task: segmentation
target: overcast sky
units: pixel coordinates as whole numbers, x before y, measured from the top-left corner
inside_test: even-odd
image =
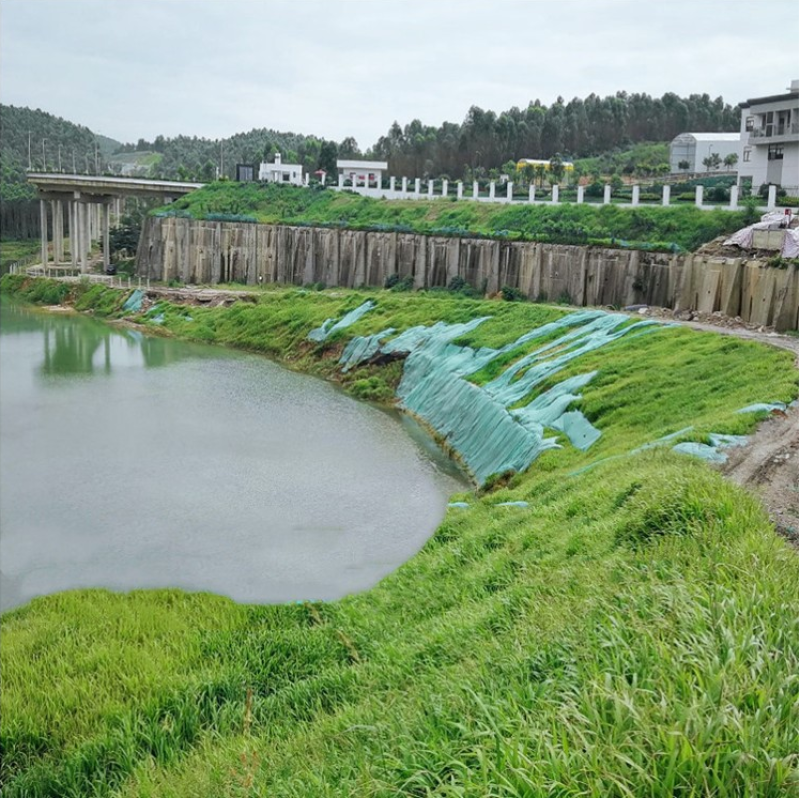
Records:
[[[549,106],[555,99],[612,94],[619,90],[653,95],[707,93],[731,103],[784,91],[799,72],[798,0],[433,0],[0,0],[0,102],[38,108],[124,142],[183,134],[216,138],[263,127],[339,140],[352,135],[365,150],[397,120],[403,126],[416,117],[429,125],[462,121],[471,104],[497,112],[538,99]]]

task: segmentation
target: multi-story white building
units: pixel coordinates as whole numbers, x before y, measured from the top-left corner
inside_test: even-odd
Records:
[[[728,170],[727,166],[722,163],[726,157],[734,154],[740,157],[740,135],[736,133],[719,133],[715,132],[695,133],[688,132],[680,134],[674,138],[670,144],[670,174],[698,174],[710,171],[703,161],[716,154],[720,157],[720,163],[715,171]],[[688,167],[681,168],[681,164],[688,164]]]
[[[740,131],[741,149],[738,168],[740,185],[743,181],[751,181],[752,193],[756,194],[764,183],[782,187],[792,196],[798,196],[798,171],[800,164],[798,157],[798,80],[793,80],[786,93],[750,99],[739,104],[741,111],[741,127]]]
[[[303,185],[303,169],[301,164],[283,164],[281,160],[281,154],[276,152],[274,163],[261,162],[258,175],[259,181],[271,182],[296,185]]]

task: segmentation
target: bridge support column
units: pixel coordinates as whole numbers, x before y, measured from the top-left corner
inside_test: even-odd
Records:
[[[107,201],[102,207],[103,217],[103,223],[102,227],[103,233],[103,258],[104,272],[107,271],[110,265],[110,239],[109,235],[110,221],[110,206]]]
[[[63,237],[64,239],[63,222],[63,205],[61,200],[53,200],[51,203],[52,229],[53,251],[53,258],[55,265],[60,263],[64,260]]]
[[[76,212],[76,201],[70,200],[67,205],[68,209],[69,239],[69,245],[72,267],[76,268],[78,263],[77,256],[78,249],[77,238],[77,225],[75,216]]]
[[[88,254],[90,246],[88,218],[88,207],[84,202],[78,202],[78,226],[80,242],[79,246],[81,267],[81,273],[88,273]]]
[[[46,270],[48,263],[48,236],[47,213],[46,201],[40,199],[41,254],[42,266]]]

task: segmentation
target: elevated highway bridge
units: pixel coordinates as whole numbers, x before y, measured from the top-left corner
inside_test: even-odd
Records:
[[[42,268],[46,270],[51,267],[48,240],[53,240],[52,267],[69,266],[84,273],[88,271],[88,257],[93,241],[102,241],[103,265],[105,270],[110,264],[109,234],[112,214],[119,220],[122,200],[128,197],[155,198],[167,203],[204,185],[197,183],[90,175],[29,172],[27,180],[37,188],[40,202]],[[66,262],[64,253],[65,219],[67,224],[70,260]]]

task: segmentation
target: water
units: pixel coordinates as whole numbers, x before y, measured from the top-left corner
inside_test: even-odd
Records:
[[[219,593],[247,603],[336,598],[371,586],[416,553],[442,520],[450,493],[466,487],[452,466],[408,420],[354,401],[323,381],[288,371],[261,357],[138,334],[73,315],[59,315],[3,303],[0,328],[0,608],[7,609],[44,594],[79,587],[135,588],[174,587]]]

